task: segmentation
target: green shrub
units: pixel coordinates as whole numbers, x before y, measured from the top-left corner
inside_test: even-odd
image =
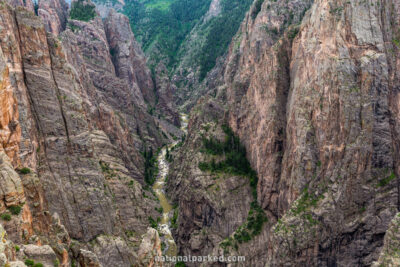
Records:
[[[378,183],[378,187],[382,187],[385,186],[390,183],[390,182],[396,178],[396,176],[394,172],[392,172],[391,175],[385,178],[380,180]]]
[[[102,161],[99,161],[99,163],[101,167],[103,173],[109,173],[111,170],[109,164]]]
[[[235,231],[234,235],[234,239],[240,243],[244,243],[249,241],[255,236],[261,233],[262,228],[264,223],[267,221],[267,217],[264,212],[262,208],[258,205],[257,201],[252,201],[251,206],[247,220],[242,226]]]
[[[11,215],[8,213],[4,213],[0,215],[1,219],[5,220],[6,221],[10,221],[11,219]]]
[[[18,253],[20,251],[20,247],[17,245],[15,245],[15,249]]]
[[[184,262],[177,262],[175,265],[175,267],[185,267],[186,266]]]
[[[299,32],[299,27],[297,26],[292,28],[288,31],[288,35],[289,39],[293,40],[297,35]]]
[[[149,215],[148,219],[151,226],[153,228],[157,229],[158,225],[158,223],[150,216]]]
[[[171,228],[176,229],[177,229],[178,225],[177,224],[178,214],[179,212],[177,206],[174,210],[173,218],[171,220]]]
[[[73,31],[74,32],[76,32],[80,30],[81,28],[78,26],[71,23],[69,23],[68,22],[67,27]]]
[[[21,169],[18,171],[22,174],[27,174],[31,173],[31,170],[29,168],[25,167]]]
[[[83,1],[83,0],[79,0],[74,2],[73,1],[70,13],[70,18],[74,20],[86,21],[87,22],[95,18],[96,16],[95,6],[86,2]]]
[[[26,259],[25,261],[25,265],[30,266],[34,266],[34,260],[30,259]]]
[[[8,210],[14,215],[19,215],[22,209],[22,207],[18,205],[15,205],[8,207]]]
[[[162,214],[163,212],[163,208],[161,207],[159,208],[155,207],[155,210]]]
[[[32,266],[35,267],[43,267],[43,264],[41,263],[36,263]]]

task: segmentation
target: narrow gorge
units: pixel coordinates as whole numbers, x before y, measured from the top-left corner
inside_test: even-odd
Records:
[[[175,141],[170,144],[165,146],[161,149],[157,158],[157,164],[159,171],[157,178],[153,186],[154,191],[159,200],[161,206],[162,216],[160,220],[160,224],[158,226],[163,241],[165,245],[163,252],[164,254],[172,257],[173,256],[178,256],[176,244],[172,235],[171,227],[175,227],[177,217],[176,212],[176,207],[174,208],[169,202],[169,200],[166,194],[166,185],[169,171],[169,167],[171,159],[171,152],[183,141]],[[185,134],[187,131],[187,115],[181,112],[180,117],[181,125],[181,129]]]
[[[400,0],[71,0],[0,0],[0,235],[0,267],[73,267],[250,266],[258,267],[291,266],[400,266]]]

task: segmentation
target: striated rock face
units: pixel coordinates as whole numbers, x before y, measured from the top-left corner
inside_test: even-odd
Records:
[[[110,138],[113,143],[119,148],[124,161],[132,175],[136,176],[137,180],[141,180],[140,176],[143,166],[142,156],[139,153],[146,145],[156,147],[164,143],[165,139],[161,136],[158,130],[158,125],[150,114],[147,113],[147,107],[143,100],[143,96],[138,86],[133,80],[129,80],[129,75],[118,77],[116,70],[111,57],[110,48],[104,26],[100,18],[97,17],[91,21],[87,22],[74,20],[69,22],[72,30],[67,30],[62,38],[65,42],[68,51],[67,56],[71,62],[78,64],[83,63],[86,70],[89,75],[81,78],[89,84],[89,90],[87,93],[92,102],[97,102],[97,108],[89,107],[90,116],[93,120],[96,127],[103,130]],[[73,51],[77,49],[81,52],[78,55]],[[79,65],[74,65],[78,68],[83,68]],[[119,69],[123,65],[117,65]]]
[[[68,16],[68,5],[65,1],[61,0],[39,0],[38,3],[38,14],[43,20],[45,24],[45,28],[47,32],[50,32],[56,35],[58,35],[65,30]]]
[[[111,10],[105,20],[105,29],[112,59],[115,67],[116,75],[132,84],[138,85],[139,89],[138,94],[151,105],[155,105],[155,90],[150,71],[146,65],[146,59],[139,45],[135,40],[127,17],[121,14]]]
[[[20,165],[27,167],[33,167],[37,163],[36,156],[36,150],[38,142],[36,138],[36,128],[32,113],[30,109],[30,104],[26,90],[26,85],[24,81],[23,67],[21,55],[21,48],[19,44],[19,32],[13,10],[4,4],[0,6],[1,10],[2,31],[0,31],[1,44],[2,66],[2,93],[1,100],[4,104],[2,110],[4,112],[2,122],[2,146],[7,154],[12,160],[14,167]],[[26,122],[21,125],[20,121]]]
[[[44,10],[40,17],[22,7],[13,8],[4,3],[0,3],[0,103],[2,107],[0,113],[0,184],[1,188],[0,211],[21,207],[17,214],[12,213],[10,221],[5,221],[5,228],[13,241],[18,244],[28,244],[20,249],[21,258],[30,257],[46,266],[52,266],[56,260],[64,267],[79,263],[80,266],[130,266],[136,263],[142,234],[147,232],[150,216],[157,219],[158,213],[155,208],[159,206],[153,194],[143,189],[144,173],[144,159],[140,152],[149,147],[156,148],[168,141],[161,133],[159,125],[166,124],[165,131],[180,132],[175,127],[149,114],[145,100],[152,101],[153,84],[143,56],[132,35],[126,18],[113,12],[105,23],[97,16],[88,21],[68,20],[68,29],[63,31],[66,24],[66,4],[62,2],[42,2],[38,5]],[[113,58],[112,47],[121,52],[119,59]]]
[[[19,117],[18,110],[18,106],[11,82],[13,81],[9,78],[10,72],[9,68],[4,61],[5,57],[2,51],[0,49],[0,72],[2,76],[0,87],[0,99],[1,103],[0,122],[0,136],[1,144],[0,148],[2,151],[2,153],[6,153],[12,160],[14,164],[18,164],[19,141],[21,137],[21,128],[18,121]],[[3,36],[3,38],[7,38]]]
[[[398,1],[340,1],[318,0],[267,1],[254,3],[233,41],[221,76],[210,83],[217,98],[226,103],[227,121],[246,146],[248,158],[259,177],[257,189],[258,202],[269,217],[269,223],[259,235],[244,243],[236,242],[238,248],[229,250],[228,254],[247,255],[246,264],[253,266],[291,266],[295,265],[320,266],[369,266],[378,259],[382,248],[385,234],[393,217],[400,207],[398,202],[399,148],[399,130],[398,29],[400,6]],[[178,241],[182,252],[187,253],[196,251],[192,244]],[[194,147],[185,147],[187,155],[179,162],[193,161],[189,155]],[[191,194],[185,202],[195,201],[198,194]],[[193,113],[207,113],[207,107],[203,107]],[[189,137],[195,134],[196,128],[190,129]],[[185,208],[185,203],[180,203],[180,211]],[[193,209],[201,208],[203,204],[196,204]],[[176,185],[181,187],[179,178]],[[204,224],[199,228],[207,229]],[[193,215],[190,220],[196,221]]]

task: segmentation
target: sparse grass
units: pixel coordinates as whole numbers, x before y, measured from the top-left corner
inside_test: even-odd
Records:
[[[323,194],[317,196],[311,193],[309,193],[308,188],[307,186],[303,191],[303,192],[297,203],[298,204],[294,206],[296,207],[291,208],[291,212],[296,216],[302,213],[303,213],[311,207],[316,207],[319,200],[324,198]]]

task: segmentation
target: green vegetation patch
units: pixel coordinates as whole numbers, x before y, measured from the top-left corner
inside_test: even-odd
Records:
[[[1,219],[5,220],[6,221],[10,221],[11,219],[11,215],[8,213],[4,213],[0,215]]]
[[[221,172],[248,177],[250,180],[250,185],[253,189],[253,195],[256,199],[256,188],[258,180],[256,172],[252,168],[246,157],[246,148],[241,144],[239,139],[227,125],[223,125],[222,128],[226,136],[223,142],[212,138],[210,139],[203,137],[203,147],[202,152],[211,155],[224,156],[224,160],[217,162],[213,159],[209,162],[200,162],[198,167],[203,171],[209,171],[213,173]]]
[[[148,219],[151,226],[153,228],[157,229],[158,227],[158,225],[161,220],[160,216],[159,218],[158,216],[157,220],[155,220],[150,216],[149,215]]]
[[[20,169],[19,168],[19,172],[22,174],[27,174],[31,173],[31,172],[30,168],[24,167]]]
[[[74,2],[73,1],[70,13],[70,18],[74,20],[78,20],[87,22],[95,18],[96,16],[95,6],[83,0],[79,0]]]
[[[182,43],[201,17],[206,13],[212,0],[187,0],[183,1],[179,0],[142,0],[140,1],[128,1],[124,7],[124,13],[129,17],[132,29],[135,34],[136,39],[141,43],[145,51],[151,49],[156,43],[157,49],[163,57],[167,58],[169,62],[168,66],[173,66],[176,62],[178,49]]]
[[[179,212],[178,207],[174,207],[174,211],[173,218],[171,220],[171,228],[176,229],[177,229],[178,225],[177,226],[177,221]]]
[[[35,263],[34,260],[30,259],[26,259],[25,262],[24,262],[26,266],[37,267],[42,267],[45,266],[41,263]]]
[[[378,184],[377,185],[378,187],[382,187],[387,185],[388,184],[393,180],[397,177],[396,176],[394,172],[392,172],[389,176],[383,179],[379,180]]]
[[[143,154],[145,161],[145,182],[150,185],[153,185],[157,177],[159,171],[157,163],[157,159],[156,155],[153,154],[153,151],[151,147],[148,149],[146,148]]]
[[[226,249],[230,246],[238,247],[237,243],[244,243],[250,241],[255,236],[261,233],[264,223],[267,222],[267,217],[262,209],[257,202],[257,191],[256,189],[258,180],[256,172],[252,168],[246,157],[246,148],[241,144],[239,139],[227,125],[223,125],[222,128],[225,134],[225,138],[223,142],[212,138],[207,138],[203,137],[203,145],[202,152],[211,155],[224,157],[223,161],[216,162],[214,158],[209,162],[199,162],[199,168],[203,171],[209,171],[212,173],[216,173],[221,172],[230,174],[243,176],[249,178],[251,188],[254,201],[251,203],[250,208],[246,222],[236,230],[233,236],[221,242],[221,246]]]
[[[14,215],[19,215],[22,209],[22,207],[18,205],[15,205],[8,207],[8,210]]]

